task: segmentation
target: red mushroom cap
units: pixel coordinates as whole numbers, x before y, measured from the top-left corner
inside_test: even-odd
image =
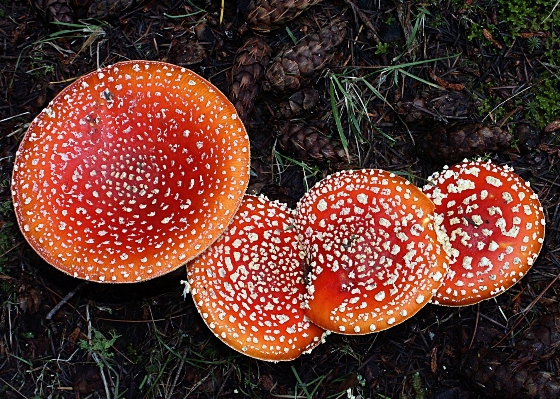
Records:
[[[187,265],[188,279],[195,303],[204,320],[217,337],[234,349],[244,354],[261,360],[276,361],[291,360],[312,349],[320,343],[324,331],[305,318],[301,304],[305,290],[300,252],[298,246],[292,211],[277,202],[272,202],[264,198],[247,195],[232,223],[220,239],[199,257]]]
[[[472,162],[464,161],[430,177],[432,184],[424,187],[424,192],[436,205],[435,212],[441,220],[441,227],[448,235],[451,248],[451,263],[449,271],[442,285],[433,299],[434,303],[451,306],[461,306],[473,304],[496,296],[508,289],[526,274],[536,259],[542,246],[545,232],[545,219],[543,210],[537,195],[533,191],[509,166],[501,167],[490,162]]]
[[[232,105],[213,85],[189,70],[162,62],[131,61],[116,64],[85,75],[63,90],[31,124],[16,155],[12,186],[13,203],[21,230],[32,247],[50,264],[75,277],[107,282],[133,282],[149,279],[171,271],[201,253],[227,228],[243,197],[249,178],[249,141],[245,130]]]
[[[296,212],[296,224],[310,270],[306,301],[306,314],[312,322],[328,330],[346,334],[365,334],[389,328],[411,317],[427,303],[440,285],[446,271],[447,257],[443,247],[439,242],[438,231],[434,223],[434,205],[419,189],[406,180],[386,171],[371,169],[339,172],[329,176],[312,188],[299,203]]]

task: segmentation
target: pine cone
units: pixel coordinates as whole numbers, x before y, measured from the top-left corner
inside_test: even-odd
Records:
[[[470,350],[463,356],[461,364],[461,372],[464,376],[467,383],[482,394],[489,398],[496,398],[505,399],[514,398],[537,399],[555,399],[560,397],[560,377],[544,371],[537,370],[534,364],[515,361],[508,354],[494,349],[482,348],[478,350]]]
[[[251,0],[248,6],[248,10],[247,22],[251,29],[258,32],[266,33],[281,26],[296,17],[308,8],[321,0]]]
[[[183,66],[188,66],[197,64],[203,61],[207,56],[205,48],[195,39],[173,39],[171,43],[171,48],[168,55],[168,61],[176,65]]]
[[[465,119],[473,114],[474,103],[471,98],[466,95],[462,92],[454,91],[442,91],[439,90],[431,92],[424,92],[410,101],[398,101],[395,111],[404,117],[405,122],[422,123],[433,123],[434,120],[447,122],[447,120]]]
[[[291,119],[302,114],[304,112],[313,109],[319,101],[320,96],[318,90],[311,88],[306,88],[291,95],[286,101],[282,101],[279,105],[276,114],[279,119]]]
[[[322,132],[324,125],[321,121],[316,121],[309,124],[301,121],[282,121],[280,124],[280,136],[278,141],[281,149],[295,156],[297,160],[308,161],[323,162],[344,163],[348,163],[348,159],[345,149],[340,141],[332,138]]]
[[[528,328],[524,331],[520,341],[515,346],[516,352],[522,353],[525,359],[532,361],[545,361],[557,356],[557,352],[560,347],[560,313],[553,313],[555,314],[545,315],[540,318]]]
[[[264,77],[265,71],[270,59],[271,48],[267,43],[257,37],[252,37],[244,43],[244,45],[238,49],[231,74],[232,81],[230,91],[230,99],[237,110],[242,121],[245,121],[247,115],[251,110],[260,88],[259,81]]]
[[[88,17],[90,18],[105,19],[109,18],[110,19],[118,18],[125,10],[133,4],[134,0],[93,0],[93,2],[90,6],[88,12]]]
[[[56,22],[71,23],[75,21],[75,16],[73,11],[69,4],[69,0],[36,0],[35,3],[37,7],[44,15],[47,21],[52,22]]]
[[[295,46],[284,50],[276,57],[266,74],[267,79],[275,91],[279,92],[283,92],[287,90],[297,90],[301,87],[304,80],[311,77],[318,71],[325,67],[335,54],[336,46],[343,42],[347,32],[346,28],[347,22],[337,19],[332,22],[330,26],[322,29],[319,33],[313,33],[306,36]]]
[[[512,137],[508,132],[497,127],[490,127],[479,124],[460,124],[448,128],[442,127],[435,128],[421,137],[416,146],[417,155],[421,158],[428,161],[436,163],[456,163],[466,158],[470,158],[484,155],[485,153],[503,150],[509,148],[512,141]]]

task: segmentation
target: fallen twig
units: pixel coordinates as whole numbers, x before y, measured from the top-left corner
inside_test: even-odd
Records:
[[[71,299],[87,282],[88,281],[83,281],[79,284],[56,304],[46,316],[46,320],[52,320],[53,316],[57,313],[59,309]]]

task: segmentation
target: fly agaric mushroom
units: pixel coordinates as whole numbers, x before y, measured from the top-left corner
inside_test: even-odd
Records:
[[[300,253],[293,224],[293,212],[280,203],[270,201],[262,197],[247,195],[227,231],[202,255],[187,265],[188,280],[195,303],[205,322],[217,337],[232,348],[244,354],[258,359],[272,361],[283,361],[295,359],[301,354],[311,350],[321,342],[324,331],[307,320],[301,307],[304,291],[303,272]]]
[[[376,169],[339,172],[329,176],[312,188],[301,200],[296,211],[296,224],[306,258],[305,264],[310,268],[305,305],[307,317],[314,323],[325,329],[344,334],[365,334],[389,328],[411,317],[427,304],[440,285],[446,270],[448,260],[434,222],[434,205],[419,189],[406,180],[386,171]]]
[[[21,230],[32,247],[50,264],[74,277],[104,282],[133,282],[149,279],[171,271],[201,253],[226,229],[242,200],[249,178],[249,142],[246,132],[231,103],[213,85],[189,70],[162,62],[130,61],[103,68],[82,77],[63,90],[31,124],[16,155],[12,185],[13,202]]]
[[[464,161],[430,177],[431,184],[425,186],[423,190],[436,205],[435,212],[441,220],[441,227],[448,236],[451,249],[449,271],[442,285],[432,300],[438,304],[450,306],[463,306],[477,303],[501,294],[522,278],[534,263],[543,244],[545,223],[544,213],[538,197],[530,187],[528,182],[524,182],[509,166],[501,167],[490,162],[474,161]]]

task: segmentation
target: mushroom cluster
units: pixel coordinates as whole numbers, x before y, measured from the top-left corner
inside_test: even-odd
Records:
[[[202,252],[226,229],[240,204],[249,180],[249,141],[244,127],[231,103],[213,85],[189,70],[162,62],[144,61],[128,61],[103,68],[82,77],[60,92],[50,104],[31,123],[16,155],[12,183],[13,202],[21,231],[32,247],[50,264],[74,277],[102,282],[135,282],[156,277],[176,269]]]
[[[196,307],[213,333],[229,346],[249,356],[268,361],[292,360],[316,347],[328,332],[358,335],[381,331],[409,319],[429,302],[457,307],[472,304],[498,295],[516,283],[534,263],[543,245],[545,222],[543,209],[536,194],[512,169],[480,161],[461,163],[434,174],[422,190],[395,174],[379,169],[346,170],[326,177],[306,193],[295,210],[261,197],[245,195],[249,177],[250,150],[248,136],[231,103],[210,83],[187,69],[161,62],[131,61],[119,63],[83,76],[61,92],[31,124],[16,155],[12,184],[13,201],[19,225],[27,241],[48,263],[75,277],[100,282],[136,282],[156,277],[186,264],[189,284]]]
[[[508,167],[500,167],[489,162],[465,162],[430,176],[430,183],[422,190],[395,174],[379,169],[348,170],[329,175],[305,193],[294,213],[279,204],[260,197],[246,196],[238,214],[223,236],[200,257],[186,266],[196,307],[212,331],[229,346],[249,356],[272,361],[289,360],[309,351],[323,341],[324,331],[355,335],[382,331],[405,321],[430,302],[458,306],[468,305],[497,295],[515,283],[535,261],[543,242],[544,230],[544,214],[536,195],[525,182]]]

